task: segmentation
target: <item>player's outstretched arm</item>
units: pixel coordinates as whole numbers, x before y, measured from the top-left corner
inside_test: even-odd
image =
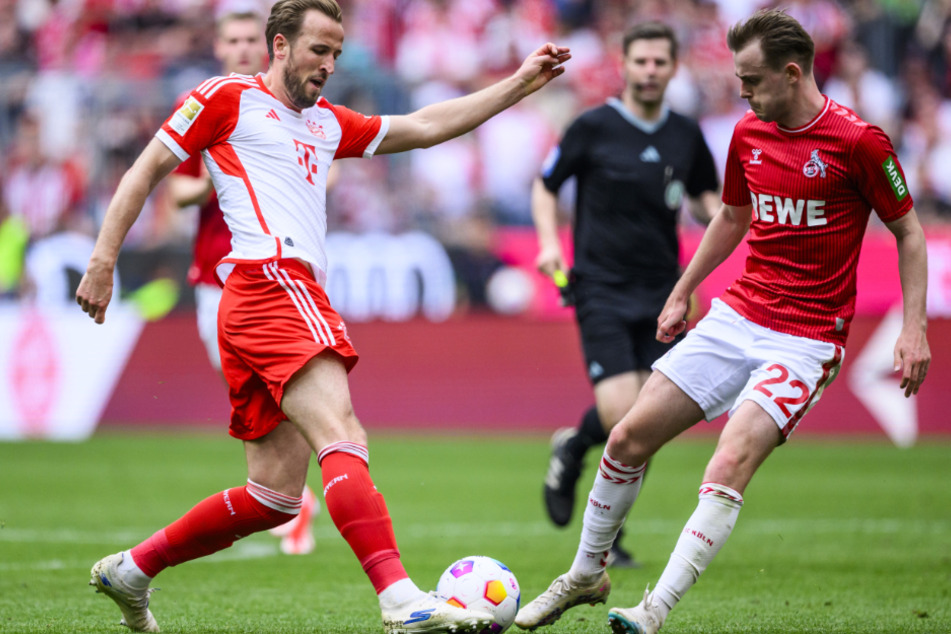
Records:
[[[391,116],[389,129],[376,153],[385,154],[433,146],[471,131],[490,118],[536,91],[565,71],[564,64],[571,56],[568,48],[547,43],[528,56],[519,69],[511,76],[472,94],[430,105],[408,115]]]
[[[899,256],[899,271],[903,297],[903,326],[894,349],[894,370],[902,373],[900,387],[904,389],[906,398],[916,394],[925,378],[930,364],[931,354],[926,335],[927,327],[926,297],[927,293],[927,257],[925,237],[914,208],[901,218],[886,224],[895,237]]]
[[[107,209],[89,264],[77,290],[76,299],[83,311],[100,324],[104,322],[106,310],[111,300],[113,287],[113,275],[120,248],[129,230],[141,212],[147,197],[161,179],[182,161],[158,140],[154,138],[123,177]]]
[[[749,228],[752,216],[752,204],[740,208],[724,204],[719,213],[715,215],[706,230],[696,252],[668,298],[658,320],[656,339],[663,342],[670,342],[685,329],[690,296],[707,276],[732,253],[742,240]]]

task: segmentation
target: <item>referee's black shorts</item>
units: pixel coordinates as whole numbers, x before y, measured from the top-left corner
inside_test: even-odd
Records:
[[[639,284],[612,284],[578,279],[574,289],[577,321],[589,379],[594,384],[609,377],[632,371],[649,370],[652,363],[675,344],[656,341],[657,319],[676,281],[654,286]]]

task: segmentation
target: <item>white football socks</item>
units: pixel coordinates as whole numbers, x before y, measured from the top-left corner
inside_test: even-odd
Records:
[[[605,449],[592,489],[587,497],[582,531],[577,554],[568,574],[572,581],[584,584],[596,581],[606,566],[607,555],[616,536],[640,490],[646,463],[635,467],[631,467],[611,458]]]
[[[410,578],[407,577],[391,584],[384,589],[378,596],[379,602],[382,609],[391,609],[401,605],[411,600],[417,599],[423,593]]]
[[[117,567],[117,570],[123,583],[134,590],[146,590],[153,579],[145,574],[134,561],[131,555],[130,551],[122,551],[122,560]]]
[[[742,495],[730,488],[716,483],[705,483],[700,486],[698,506],[684,527],[668,563],[653,592],[653,596],[660,601],[655,602],[663,617],[670,611],[696,581],[719,551],[731,533],[743,502]]]

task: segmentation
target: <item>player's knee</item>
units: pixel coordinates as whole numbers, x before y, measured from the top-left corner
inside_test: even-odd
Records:
[[[628,465],[636,466],[642,464],[648,460],[656,449],[640,434],[630,425],[623,421],[612,429],[606,447],[607,452],[611,457]]]
[[[742,494],[749,482],[759,462],[750,452],[742,447],[731,445],[718,447],[707,466],[703,478],[705,482],[715,482],[732,488]]]

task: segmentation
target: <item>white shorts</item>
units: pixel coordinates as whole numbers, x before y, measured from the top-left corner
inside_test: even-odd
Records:
[[[802,418],[819,399],[823,390],[837,375],[844,357],[844,347],[832,343],[776,332],[749,321],[719,299],[714,299],[711,310],[681,342],[654,363],[652,367],[669,378],[703,409],[706,419],[711,421],[728,410],[731,416],[743,401],[750,400],[758,404],[774,419],[785,440]]]
[[[199,284],[194,285],[194,292],[196,304],[196,313],[199,336],[204,344],[211,364],[217,370],[221,370],[221,363],[217,331],[218,309],[223,290],[214,284]]]

